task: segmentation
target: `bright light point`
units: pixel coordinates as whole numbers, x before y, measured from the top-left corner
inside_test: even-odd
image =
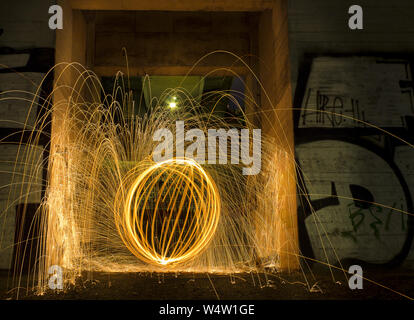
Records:
[[[162,259],[159,261],[161,265],[165,265],[169,262],[164,259]]]
[[[173,98],[173,100],[176,100],[177,99],[175,95]]]
[[[169,107],[172,109],[176,108],[177,106],[178,105],[174,102],[170,102],[172,103],[169,103]]]

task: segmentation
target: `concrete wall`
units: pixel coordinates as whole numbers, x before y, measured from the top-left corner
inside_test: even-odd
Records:
[[[292,81],[292,89],[295,93],[297,77],[299,73],[299,67],[306,53],[323,54],[353,53],[358,54],[362,52],[369,53],[385,53],[414,52],[414,20],[412,15],[414,8],[414,2],[409,0],[388,1],[384,0],[361,0],[357,1],[337,0],[333,1],[321,0],[308,1],[304,0],[289,0],[289,46],[291,59]],[[351,31],[348,26],[348,7],[353,4],[359,4],[364,10],[364,30]]]
[[[20,148],[15,144],[0,146],[0,184],[1,182],[0,192],[0,269],[7,269],[11,267],[12,257],[15,239],[16,206],[21,203],[40,203],[42,187],[42,174],[43,148],[39,147],[27,147]],[[27,164],[29,158],[30,165]]]
[[[49,7],[57,1],[51,0],[18,0],[13,2],[7,1],[0,1],[0,28],[3,29],[3,33],[0,37],[0,47],[10,47],[15,49],[44,47],[53,47],[55,36],[53,31],[48,28],[48,20],[50,16],[48,12]]]
[[[254,23],[255,14],[251,13],[169,12],[109,12],[100,11],[88,13],[88,19],[94,26],[95,33],[88,41],[88,46],[94,41],[94,66],[124,66],[126,62],[121,50],[124,46],[127,50],[129,67],[162,66],[193,66],[201,57],[218,49],[226,50],[243,57],[254,51],[251,34],[256,31],[257,27]],[[221,66],[229,66],[236,61],[234,57],[224,54],[216,54],[200,62],[200,66],[212,65]]]
[[[15,232],[15,225],[16,205],[23,202],[39,203],[41,194],[43,149],[40,147],[20,148],[15,144],[1,144],[0,150],[0,269],[7,269],[11,265]],[[3,32],[0,36],[0,64],[15,68],[25,67],[31,58],[30,49],[39,48],[54,48],[55,34],[48,26],[48,7],[56,2],[52,0],[20,0],[11,2],[7,1],[0,1],[0,28]],[[30,103],[22,100],[15,99],[0,101],[0,131],[6,128],[21,129],[28,119],[27,125],[33,125],[36,115],[36,105],[31,111],[27,119]],[[44,74],[37,72],[31,72],[28,68],[19,74],[13,73],[0,73],[0,92],[11,90],[23,90],[34,93]],[[16,193],[14,188],[22,184],[24,171],[23,163],[27,162],[26,153],[30,150],[35,160],[34,164],[25,170],[36,167],[39,171],[33,171],[33,175],[24,179],[30,179],[33,184],[31,189],[24,189],[22,193],[31,192],[27,199]],[[17,98],[32,100],[33,96],[22,93],[13,93],[6,96]],[[15,187],[8,185],[13,182]],[[23,50],[16,53],[13,50]],[[4,66],[0,66],[1,71]],[[2,98],[6,97],[3,93]],[[15,172],[14,178],[12,172]]]
[[[372,262],[386,262],[393,258],[401,249],[407,234],[407,215],[379,206],[362,206],[353,200],[350,185],[363,186],[373,196],[373,200],[383,205],[407,211],[407,197],[403,191],[403,183],[398,181],[395,170],[400,170],[413,198],[414,194],[413,164],[414,158],[413,148],[399,142],[380,131],[359,131],[351,129],[347,131],[344,126],[352,129],[353,125],[343,123],[335,126],[325,123],[303,125],[299,110],[296,114],[299,128],[295,128],[296,142],[307,140],[306,144],[297,144],[296,151],[306,182],[306,192],[311,194],[310,201],[326,202],[314,213],[306,213],[305,228],[310,237],[301,240],[309,242],[317,259],[337,264],[338,258],[353,257]],[[413,15],[414,3],[409,0],[390,1],[364,0],[350,2],[345,0],[325,1],[290,0],[289,5],[289,40],[292,81],[292,91],[296,98],[294,108],[300,108],[307,104],[304,100],[311,86],[329,98],[337,97],[346,104],[343,109],[329,109],[341,113],[350,108],[349,99],[359,99],[360,106],[370,117],[369,122],[384,128],[392,124],[399,136],[412,142],[414,137],[412,129],[403,121],[406,115],[412,117],[414,110],[412,103],[412,87],[406,90],[408,100],[404,100],[399,80],[412,82],[412,73],[403,71],[400,79],[396,78],[392,68],[378,72],[368,68],[369,60],[363,65],[351,65],[338,58],[330,63],[336,67],[322,77],[310,69],[311,85],[297,79],[306,80],[310,60],[306,59],[306,55],[357,55],[392,56],[411,59],[414,55],[414,22]],[[353,4],[361,5],[364,11],[364,30],[351,31],[348,26],[348,7]],[[336,204],[330,197],[334,191],[341,197]],[[406,265],[413,265],[414,254],[410,254]],[[325,132],[332,139],[328,141],[321,138]],[[373,146],[379,150],[377,155],[368,149]],[[353,72],[354,79],[350,81],[346,73]],[[382,98],[386,96],[394,96],[387,103]],[[351,137],[354,142],[348,143],[342,140]],[[312,127],[311,131],[302,130],[303,127]],[[332,189],[332,182],[336,190]]]

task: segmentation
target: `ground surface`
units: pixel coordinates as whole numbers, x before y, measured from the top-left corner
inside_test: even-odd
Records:
[[[63,292],[49,292],[41,296],[35,295],[25,288],[24,276],[19,294],[19,299],[139,299],[162,300],[194,300],[203,299],[214,300],[218,299],[223,300],[255,299],[266,300],[272,299],[295,300],[324,299],[328,300],[337,299],[406,299],[402,296],[392,291],[394,290],[410,297],[414,297],[414,272],[409,270],[387,271],[371,271],[365,272],[364,277],[380,284],[380,285],[365,280],[363,290],[350,290],[346,279],[343,273],[334,272],[334,281],[330,272],[326,270],[314,270],[314,279],[310,273],[305,274],[309,285],[308,286],[303,273],[284,274],[276,273],[260,273],[229,275],[188,274],[130,273],[101,273],[85,274],[71,287]],[[16,285],[11,287],[8,272],[1,272],[0,277],[0,299],[16,299]],[[389,287],[390,291],[382,286]]]

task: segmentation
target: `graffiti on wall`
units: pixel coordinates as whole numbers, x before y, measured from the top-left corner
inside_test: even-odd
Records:
[[[383,59],[372,57],[322,57],[313,59],[303,96],[301,108],[297,111],[295,131],[296,152],[301,182],[298,187],[299,205],[298,213],[302,254],[333,264],[348,258],[360,259],[370,263],[399,265],[408,254],[412,240],[412,218],[405,212],[412,212],[412,199],[414,188],[411,184],[409,166],[402,167],[399,162],[414,163],[413,153],[400,151],[412,148],[403,142],[413,138],[410,126],[414,114],[413,95],[410,65],[408,61],[399,59]]]

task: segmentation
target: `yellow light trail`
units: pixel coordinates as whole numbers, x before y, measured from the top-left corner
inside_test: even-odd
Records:
[[[162,162],[154,163],[142,171],[142,166],[138,165],[128,173],[118,192],[115,203],[115,223],[122,239],[126,246],[136,257],[145,262],[163,266],[172,265],[189,260],[198,255],[208,244],[216,231],[220,216],[220,197],[214,181],[200,165],[192,159],[184,158],[173,158]]]
[[[201,165],[189,159],[173,159],[159,163],[148,161],[155,147],[154,134],[159,128],[167,128],[174,133],[176,120],[185,121],[188,128],[198,128],[207,136],[209,128],[238,129],[252,129],[256,127],[248,120],[254,118],[267,120],[269,132],[283,130],[279,123],[270,123],[268,114],[275,110],[263,110],[249,89],[244,93],[231,90],[206,92],[201,99],[193,98],[191,94],[179,88],[167,89],[146,114],[139,113],[128,81],[122,80],[122,73],[118,71],[112,92],[106,94],[98,76],[78,63],[58,63],[47,75],[55,74],[55,83],[52,94],[45,98],[40,95],[42,83],[34,93],[13,90],[13,96],[20,92],[24,97],[8,97],[6,92],[0,93],[0,102],[15,99],[45,111],[40,113],[33,127],[25,123],[21,125],[31,135],[27,145],[20,145],[14,169],[10,192],[5,211],[15,207],[16,202],[29,203],[38,183],[39,172],[43,170],[43,161],[48,161],[48,175],[44,182],[46,187],[37,215],[40,223],[39,248],[25,254],[36,256],[36,267],[26,285],[41,295],[48,290],[49,266],[57,265],[64,269],[65,288],[75,284],[83,271],[114,272],[200,272],[233,274],[241,272],[262,273],[267,278],[267,270],[277,271],[286,257],[311,260],[298,254],[292,241],[291,220],[283,218],[283,208],[295,206],[296,192],[290,193],[287,182],[297,179],[294,170],[287,170],[291,165],[301,171],[293,156],[264,131],[262,137],[262,172],[255,176],[244,176],[239,165]],[[333,269],[335,261],[341,263],[341,257],[336,251],[319,213],[313,210],[310,201],[306,196],[306,204],[311,210],[323,254],[321,260],[312,260]],[[221,99],[227,98],[238,104],[232,93],[245,96],[246,111],[239,105],[242,121],[233,122],[214,111]],[[50,117],[53,123],[48,159],[41,159],[35,151],[43,135],[49,136]],[[14,264],[14,282],[17,293],[23,288],[22,265]],[[411,148],[414,146],[389,132],[368,123],[363,124],[397,139]],[[315,276],[307,263],[300,265],[309,290],[312,290],[305,271],[309,270],[315,280]],[[172,92],[180,94],[173,113],[168,103]],[[240,77],[230,69],[220,68],[207,73],[205,77],[214,76],[216,71],[224,72]],[[409,216],[413,213],[384,204],[375,204]],[[299,182],[298,193],[311,196]],[[326,111],[312,110],[346,118],[351,117]],[[334,251],[334,257],[329,261],[327,254]],[[15,169],[24,166],[23,174]],[[338,199],[347,199],[344,195],[338,194]],[[33,94],[33,99],[27,99],[27,94]],[[308,179],[302,171],[303,179]]]

